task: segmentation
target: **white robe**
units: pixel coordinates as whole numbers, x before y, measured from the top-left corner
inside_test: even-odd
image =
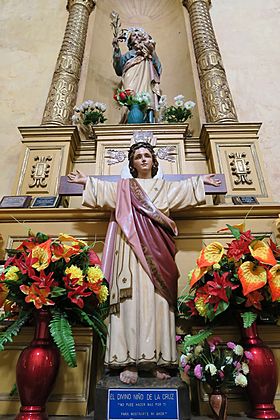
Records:
[[[134,365],[144,369],[149,369],[156,365],[165,366],[177,365],[175,321],[174,311],[170,310],[169,305],[166,300],[155,291],[154,285],[131,249],[119,227],[117,234],[112,279],[112,285],[119,283],[131,284],[132,292],[132,297],[121,299],[119,312],[110,314],[105,362],[111,369],[130,365]],[[205,193],[202,177],[194,177],[190,179],[176,182],[168,182],[161,179],[136,179],[143,189],[159,210],[168,215],[170,210],[174,211],[205,203]],[[89,178],[83,196],[83,204],[89,207],[97,207],[105,209],[114,209],[116,205],[117,183],[102,181],[95,178]]]

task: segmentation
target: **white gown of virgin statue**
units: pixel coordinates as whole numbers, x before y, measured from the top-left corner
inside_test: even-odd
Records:
[[[110,299],[111,311],[110,315],[105,363],[109,368],[122,368],[129,365],[136,366],[141,369],[150,369],[156,366],[176,367],[177,363],[175,324],[174,310],[170,307],[166,299],[157,292],[150,278],[132,249],[120,226],[117,226],[113,247],[111,274],[109,279],[110,285]],[[168,182],[162,179],[137,179],[137,181],[157,209],[168,216],[169,212],[205,203],[205,192],[202,177],[194,177],[190,179],[176,182]],[[89,176],[83,195],[83,205],[90,207],[114,210],[118,213],[117,187],[117,183],[102,181]]]

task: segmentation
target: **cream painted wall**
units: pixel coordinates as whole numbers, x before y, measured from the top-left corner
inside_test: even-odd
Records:
[[[14,174],[17,168],[20,144],[20,137],[17,126],[40,125],[45,103],[59,50],[62,42],[68,13],[65,9],[66,0],[49,0],[42,3],[37,0],[1,0],[0,17],[1,38],[0,85],[1,98],[0,109],[0,138],[1,154],[0,197],[11,193]],[[279,52],[280,26],[280,0],[212,0],[211,15],[240,121],[263,121],[260,140],[269,179],[275,200],[280,201],[280,194],[278,185],[280,114],[279,95],[280,87],[280,56]],[[91,78],[81,84],[84,92],[78,92],[81,99],[96,95],[104,95],[98,84],[101,80],[108,97],[112,92],[111,82],[116,83],[118,79],[112,71],[111,54],[111,35],[108,16],[113,7],[125,16],[123,23],[139,24],[147,27],[152,33],[157,41],[158,52],[164,67],[162,84],[166,93],[171,96],[181,91],[189,97],[195,95],[193,85],[187,81],[183,87],[184,77],[178,77],[178,71],[182,66],[188,69],[188,51],[184,43],[185,31],[182,26],[183,18],[180,11],[181,0],[156,0],[151,3],[147,0],[130,0],[129,4],[134,7],[124,7],[124,0],[98,0],[97,10],[99,19],[91,17],[91,22],[97,25],[91,31],[92,41],[102,40],[89,53],[88,59],[89,67],[83,74]],[[97,65],[97,54],[101,51],[103,55],[101,62]],[[147,4],[153,4],[152,13],[147,11]],[[171,34],[177,41],[170,44]],[[153,5],[161,5],[158,11]],[[101,77],[100,69],[105,71]],[[142,18],[138,19],[140,11]],[[178,52],[183,50],[183,56]],[[176,6],[172,12],[172,5]]]
[[[41,120],[57,58],[61,45],[68,16],[65,0],[50,0],[41,2],[40,0],[1,0],[0,11],[0,49],[1,53],[0,66],[0,145],[1,149],[0,160],[0,197],[11,194],[15,171],[17,170],[18,161],[21,142],[21,137],[17,129],[18,126],[39,125]]]
[[[280,201],[279,177],[280,173],[279,165],[280,153],[280,50],[279,42],[280,36],[280,0],[212,0],[211,15],[216,35],[226,70],[228,80],[236,107],[240,122],[264,122],[260,131],[260,145],[266,169],[266,173],[275,201]]]

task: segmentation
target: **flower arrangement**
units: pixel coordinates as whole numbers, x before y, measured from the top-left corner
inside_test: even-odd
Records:
[[[208,384],[214,389],[218,389],[235,386],[239,386],[243,387],[247,386],[247,376],[249,372],[249,364],[253,356],[251,352],[245,351],[241,345],[231,342],[227,342],[225,346],[221,345],[222,341],[219,337],[208,337],[213,333],[210,331],[203,330],[195,335],[187,335],[184,340],[183,347],[183,353],[180,358],[180,367],[182,371],[187,374],[190,379],[197,379]]]
[[[86,100],[79,106],[74,106],[74,114],[72,117],[72,121],[74,125],[78,124],[87,126],[90,124],[96,125],[99,123],[104,123],[107,119],[103,116],[107,108],[105,104],[100,102],[95,102],[91,100]]]
[[[100,266],[100,261],[93,249],[93,245],[88,245],[83,241],[65,234],[60,234],[58,238],[53,239],[42,233],[37,233],[21,243],[17,249],[8,251],[10,256],[6,262],[0,278],[0,309],[2,306],[4,312],[0,317],[0,321],[9,320],[9,325],[0,335],[0,351],[4,349],[4,345],[20,332],[21,328],[34,314],[38,310],[44,309],[49,311],[51,318],[49,326],[50,333],[66,362],[71,367],[76,366],[76,358],[75,345],[72,333],[71,325],[81,323],[92,328],[99,337],[104,347],[107,329],[103,321],[107,314],[108,302],[108,291],[107,284]]]
[[[138,104],[140,108],[140,109],[144,110],[150,106],[151,102],[151,98],[150,94],[146,92],[137,93],[134,91],[129,89],[123,90],[125,89],[117,89],[116,93],[113,97],[116,102],[120,105],[122,106],[126,106],[130,109],[133,104]]]
[[[181,94],[174,97],[174,105],[167,106],[167,95],[162,95],[159,101],[158,108],[159,113],[160,117],[159,116],[160,121],[166,121],[169,123],[185,122],[189,118],[191,118],[192,114],[192,110],[196,104],[191,101],[185,101],[185,97]]]
[[[179,317],[187,318],[196,317],[203,317],[205,321],[212,321],[230,309],[238,309],[241,313],[244,328],[250,327],[257,318],[257,314],[267,310],[279,312],[280,290],[280,252],[274,242],[270,240],[269,244],[262,238],[257,238],[253,236],[250,230],[245,231],[244,224],[233,226],[227,225],[235,238],[225,248],[220,242],[213,242],[202,249],[198,258],[196,267],[190,272],[188,284],[190,288],[189,292],[181,296],[178,300],[178,307]]]

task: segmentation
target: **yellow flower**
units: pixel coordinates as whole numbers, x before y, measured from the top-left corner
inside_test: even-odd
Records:
[[[104,303],[107,299],[109,293],[108,290],[107,286],[103,285],[102,285],[100,289],[99,296],[98,294],[98,299],[100,303]]]
[[[204,299],[202,297],[198,298],[195,302],[195,306],[199,314],[200,315],[202,316],[206,316],[206,306],[204,302]]]
[[[70,279],[79,279],[77,283],[80,284],[82,284],[83,280],[83,274],[81,269],[75,265],[71,265],[71,266],[66,268],[65,271],[66,274],[70,274]]]
[[[19,278],[17,274],[16,273],[20,271],[18,267],[14,266],[11,266],[5,274],[5,279],[9,280],[13,280],[17,281]]]
[[[71,245],[87,246],[87,243],[84,241],[73,237],[73,236],[66,234],[60,233],[58,239],[59,241],[64,242],[70,242],[73,244]]]
[[[89,283],[94,283],[98,282],[98,281],[103,279],[104,275],[100,267],[95,266],[97,267],[89,267],[87,274]]]
[[[51,261],[51,255],[50,246],[52,241],[50,238],[49,240],[33,248],[32,253],[32,258],[33,258],[38,260],[31,266],[34,268],[38,271],[39,271],[43,270],[48,267]]]

